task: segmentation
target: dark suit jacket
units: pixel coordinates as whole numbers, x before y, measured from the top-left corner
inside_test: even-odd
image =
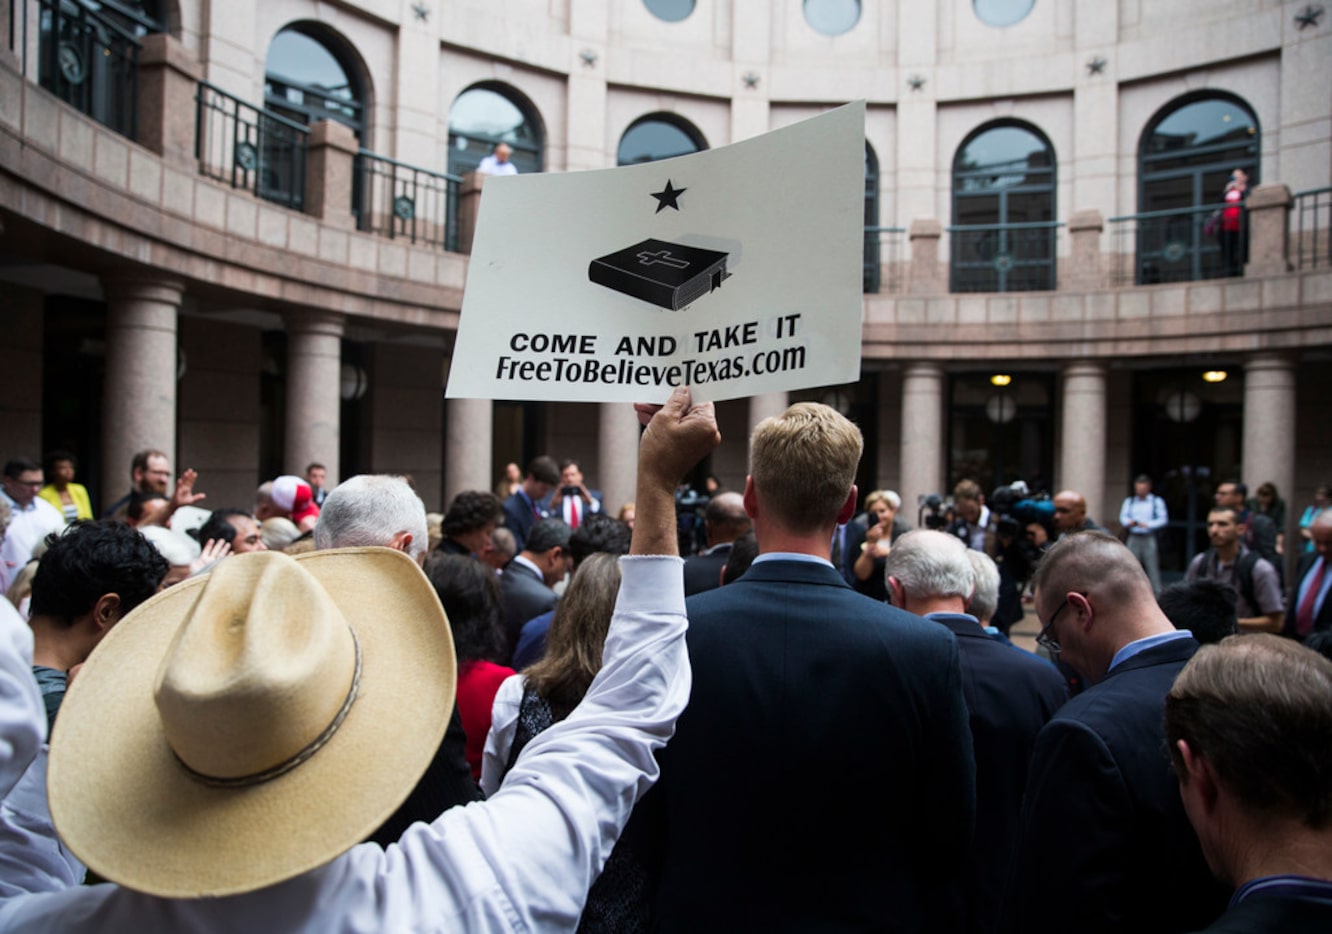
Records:
[[[523,550],[526,540],[537,520],[533,507],[521,492],[516,492],[503,501],[502,506],[505,520],[504,524],[515,536],[518,551]],[[536,508],[543,518],[546,514],[538,501]]]
[[[1283,634],[1292,637],[1296,637],[1296,620],[1300,587],[1313,568],[1318,556],[1317,552],[1302,554],[1295,573],[1292,588],[1287,599]],[[1313,632],[1332,628],[1332,593],[1329,594],[1319,611],[1315,614]],[[1326,573],[1332,573],[1331,567]]]
[[[466,759],[466,736],[456,704],[444,737],[429,766],[405,801],[367,840],[386,846],[397,841],[408,827],[417,821],[429,823],[450,807],[484,799],[484,794],[472,778],[470,767]]]
[[[1225,912],[1225,914],[1199,934],[1254,934],[1258,932],[1278,932],[1282,934],[1326,934],[1332,930],[1332,901],[1284,897],[1256,892]]]
[[[1229,893],[1212,878],[1183,808],[1165,745],[1163,717],[1164,699],[1178,672],[1199,647],[1191,637],[1154,646],[1119,664],[1101,681],[1066,703],[1038,735],[1021,816],[1021,833],[1007,898],[1010,929],[1021,933],[1180,932],[1206,926],[1225,909]]]
[[[1027,652],[1002,643],[989,636],[972,616],[934,613],[926,618],[946,626],[957,639],[975,754],[977,795],[975,840],[964,870],[969,932],[998,931],[1005,884],[1018,833],[1021,801],[1026,787],[1029,760],[1039,732],[1069,697],[1062,675],[1050,664]]]
[[[661,757],[662,777],[641,803],[631,824],[643,856],[659,858],[655,911],[663,931],[799,931],[848,929],[939,932],[958,929],[942,917],[957,908],[961,862],[974,825],[974,766],[956,642],[943,627],[853,593],[833,567],[779,559],[755,564],[735,583],[688,599],[688,647],[694,674],[690,701]]]
[[[684,588],[686,597],[719,587],[721,573],[729,558],[732,546],[729,542],[719,546],[712,553],[695,555],[686,559],[684,565]]]
[[[506,566],[500,577],[500,586],[503,609],[503,619],[507,642],[506,660],[511,658],[524,624],[529,620],[554,608],[558,598],[538,573],[515,560]]]

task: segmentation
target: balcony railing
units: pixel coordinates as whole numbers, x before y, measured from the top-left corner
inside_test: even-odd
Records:
[[[200,174],[251,191],[259,197],[299,210],[304,205],[308,130],[305,126],[263,109],[257,108],[202,80],[197,90],[196,151]]]
[[[987,225],[959,225],[948,228],[950,243],[950,291],[955,293],[1035,291],[1056,289],[1056,237],[1060,222],[1034,222]]]
[[[1145,285],[1174,282],[1196,281],[1242,274],[1248,247],[1248,219],[1246,210],[1240,209],[1239,229],[1230,240],[1220,228],[1221,212],[1227,207],[1223,204],[1209,204],[1187,208],[1149,212],[1110,218],[1106,222],[1112,226],[1115,251],[1112,284],[1120,286],[1131,284]]]
[[[362,149],[356,156],[357,202],[354,208],[359,230],[393,238],[404,238],[413,244],[437,247],[452,251],[458,250],[457,212],[456,207],[462,178],[409,165]]]
[[[1295,227],[1294,264],[1298,270],[1332,266],[1332,188],[1323,188],[1294,194],[1293,219]]]
[[[901,291],[902,271],[902,245],[905,228],[896,227],[865,226],[864,233],[863,288],[865,293],[889,292],[894,293]]]
[[[136,138],[137,118],[139,35],[154,24],[145,19],[140,23],[130,12],[118,11],[118,17],[89,5],[61,0],[39,0],[39,80],[42,85],[74,108],[127,137]]]

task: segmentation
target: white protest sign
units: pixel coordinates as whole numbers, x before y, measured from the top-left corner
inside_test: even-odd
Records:
[[[665,401],[674,386],[689,384],[699,400],[717,400],[855,381],[859,376],[862,305],[864,104],[858,101],[804,122],[719,149],[641,165],[601,171],[495,177],[486,179],[446,395],[450,397],[586,402]]]

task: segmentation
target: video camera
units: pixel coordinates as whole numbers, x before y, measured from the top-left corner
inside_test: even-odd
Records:
[[[1048,528],[1052,525],[1054,512],[1053,502],[1047,493],[1031,494],[1026,483],[1020,480],[996,488],[988,502],[991,511],[997,517],[996,534],[1003,538],[1020,539],[1022,531],[1031,522],[1040,522]]]
[[[945,509],[943,498],[936,493],[918,495],[918,506],[917,527],[928,529],[944,529],[951,520]]]

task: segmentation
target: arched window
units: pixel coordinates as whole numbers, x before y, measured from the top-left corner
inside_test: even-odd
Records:
[[[510,160],[521,174],[540,172],[544,168],[543,132],[533,107],[513,89],[497,84],[473,86],[458,96],[450,107],[448,172],[460,176],[476,169],[484,157],[491,153],[501,141],[510,147]]]
[[[953,165],[953,226],[950,230],[951,289],[958,292],[1046,290],[1055,288],[1055,154],[1048,140],[1036,128],[1014,121],[1004,121],[979,128],[959,146]]]
[[[265,111],[258,115],[256,169],[258,176],[257,192],[263,197],[298,209],[303,204],[305,171],[304,136],[299,127],[327,119],[349,126],[363,146],[366,138],[368,85],[365,72],[353,48],[329,28],[314,22],[293,23],[278,32],[270,45],[265,64]],[[361,203],[361,172],[353,175],[352,205]]]
[[[877,157],[871,145],[866,141],[865,148],[865,183],[864,206],[865,242],[863,280],[863,288],[866,293],[878,292],[880,287],[881,245],[882,233],[878,227],[879,213],[879,167]]]
[[[658,113],[639,118],[622,134],[617,153],[617,165],[622,166],[657,161],[708,149],[708,144],[699,131],[686,120],[672,114]]]
[[[1247,172],[1249,191],[1259,183],[1260,127],[1251,108],[1233,96],[1213,92],[1185,97],[1171,102],[1156,115],[1144,131],[1139,148],[1139,216],[1136,227],[1137,282],[1142,283],[1197,280],[1226,274],[1217,240],[1205,232],[1208,216],[1222,200],[1227,182],[1235,168]]]
[[[39,83],[75,108],[116,131],[132,138],[137,134],[137,66],[140,43],[147,34],[165,31],[165,14],[156,0],[118,0],[113,4],[87,0],[41,0],[39,20]]]
[[[274,37],[267,56],[265,70],[265,107],[302,125],[325,119],[334,120],[349,126],[360,140],[365,140],[367,87],[361,69],[353,52],[340,38],[317,24],[297,23],[285,28]]]

